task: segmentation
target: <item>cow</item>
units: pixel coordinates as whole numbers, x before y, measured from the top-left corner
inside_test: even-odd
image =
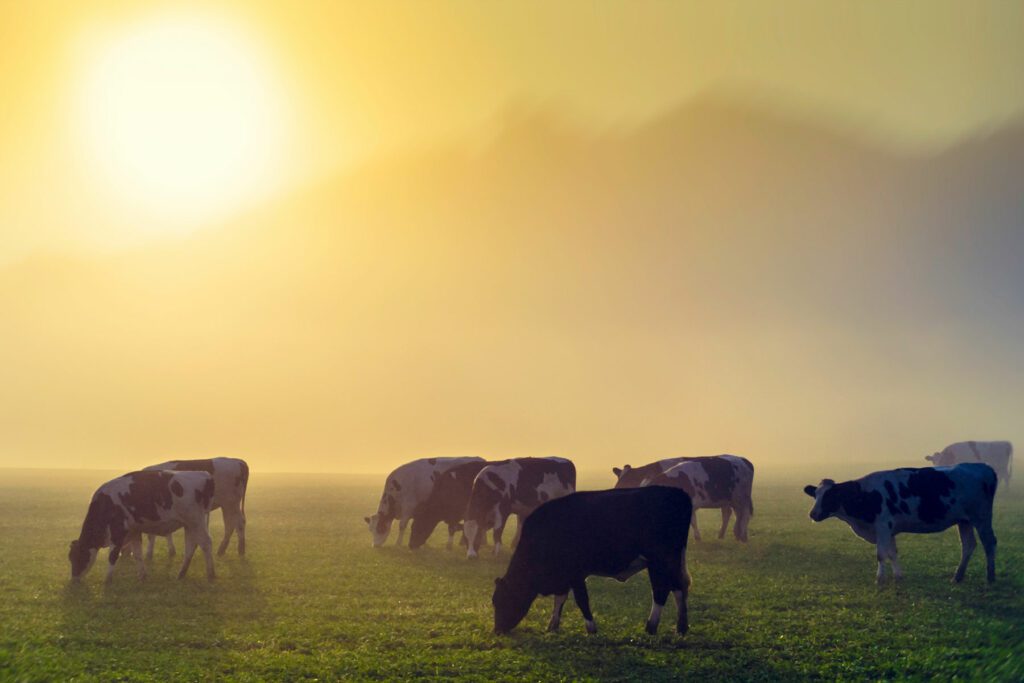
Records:
[[[143,468],[148,471],[162,470],[181,471],[203,471],[212,475],[215,483],[215,493],[212,504],[211,510],[222,509],[225,535],[218,549],[218,555],[223,555],[226,551],[233,533],[238,532],[238,554],[243,557],[246,549],[245,536],[246,525],[245,506],[245,498],[249,476],[249,466],[244,460],[235,458],[217,457],[209,459],[173,460]],[[156,535],[150,534],[146,554],[146,560],[152,560]],[[172,534],[167,534],[168,554],[173,557],[176,553]]]
[[[409,542],[409,547],[414,550],[423,546],[439,522],[446,522],[448,529],[447,550],[453,549],[455,533],[461,529],[461,523],[468,505],[474,481],[480,470],[490,463],[483,460],[477,460],[452,467],[436,478],[433,489],[425,502],[420,505],[413,519]]]
[[[973,462],[982,462],[993,468],[1004,487],[1008,487],[1012,471],[1013,445],[1007,441],[969,441],[955,443],[948,446],[941,451],[924,457],[935,466],[949,467],[960,463]]]
[[[514,552],[505,576],[496,579],[493,597],[495,633],[506,633],[515,627],[526,615],[538,595],[554,595],[554,603],[548,631],[559,629],[562,610],[570,589],[585,621],[586,631],[596,633],[597,627],[590,607],[585,578],[592,575],[612,577],[622,581],[647,568],[654,601],[645,629],[655,635],[669,591],[674,594],[678,610],[676,629],[680,635],[688,631],[687,600],[691,583],[686,564],[688,521],[692,513],[691,499],[683,490],[669,487],[650,487],[574,493],[544,504],[525,520],[521,541]]]
[[[904,468],[875,472],[860,479],[839,483],[827,478],[816,487],[809,485],[804,488],[805,493],[815,499],[810,518],[817,523],[834,516],[848,523],[857,536],[875,545],[878,563],[876,579],[880,584],[884,579],[884,562],[890,560],[894,581],[903,577],[898,563],[895,536],[899,533],[932,533],[944,531],[955,523],[958,527],[962,548],[961,559],[953,578],[954,582],[961,582],[976,545],[974,530],[978,533],[986,554],[988,582],[995,581],[995,556],[997,541],[992,528],[993,499],[998,485],[995,471],[988,465],[980,463],[964,463],[951,467]]]
[[[468,545],[467,557],[476,558],[487,529],[494,529],[494,556],[501,552],[503,530],[511,515],[516,514],[518,519],[516,538],[512,541],[515,546],[522,529],[523,520],[541,504],[575,491],[576,471],[573,463],[565,458],[552,457],[548,458],[515,458],[490,464],[481,469],[474,481],[464,517],[464,531]]]
[[[69,555],[72,581],[79,581],[91,567],[100,549],[109,546],[106,582],[111,580],[114,568],[122,549],[130,548],[136,560],[139,578],[143,579],[147,575],[141,549],[143,533],[166,535],[182,527],[186,530],[184,559],[178,574],[179,580],[185,576],[197,546],[202,548],[206,563],[207,579],[215,579],[212,555],[212,542],[208,528],[209,515],[215,493],[215,478],[205,471],[149,471],[133,472],[104,483],[93,495],[78,539],[71,541]]]
[[[410,519],[414,518],[417,509],[429,496],[438,477],[452,467],[470,462],[485,462],[480,457],[447,457],[418,459],[398,467],[387,476],[376,514],[363,518],[372,536],[373,547],[382,547],[390,534],[394,520],[399,519],[399,534],[396,545],[402,545],[407,525]]]
[[[672,467],[689,459],[685,457],[675,457],[657,461],[640,467],[634,468],[627,464],[621,468],[613,467],[612,471],[617,479],[614,488],[635,488],[650,484],[652,480]]]
[[[732,455],[723,455],[698,458],[689,458],[651,479],[650,485],[670,486],[683,489],[690,495],[694,512],[691,521],[695,541],[700,541],[701,537],[697,523],[696,510],[703,508],[721,508],[722,524],[717,538],[724,539],[732,512],[736,512],[736,521],[733,528],[735,539],[745,543],[748,539],[748,527],[750,518],[753,514],[752,489],[754,470],[752,463],[745,458]]]

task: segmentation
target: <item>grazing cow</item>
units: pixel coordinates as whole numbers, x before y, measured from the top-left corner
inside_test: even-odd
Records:
[[[617,480],[614,488],[633,488],[645,486],[651,483],[655,477],[663,473],[672,467],[691,458],[681,457],[675,457],[657,461],[640,467],[634,468],[627,464],[620,468],[611,468]]]
[[[1013,445],[1007,441],[969,441],[955,443],[948,446],[941,451],[924,457],[935,466],[950,467],[960,463],[979,462],[989,465],[995,470],[998,478],[1004,487],[1008,487],[1012,471]]]
[[[990,466],[979,463],[964,463],[951,468],[903,468],[872,473],[860,479],[837,484],[832,479],[825,479],[816,487],[808,485],[803,491],[816,500],[809,516],[816,523],[834,516],[848,523],[857,536],[877,546],[877,582],[884,580],[884,561],[889,559],[895,580],[903,577],[898,563],[895,535],[901,533],[940,533],[954,524],[958,526],[962,547],[961,560],[953,579],[960,583],[976,544],[974,533],[976,528],[986,554],[988,582],[995,581],[995,554],[997,541],[992,528],[993,499],[997,486],[997,476]]]
[[[514,553],[505,576],[496,580],[492,601],[495,611],[495,632],[507,633],[523,619],[538,595],[554,595],[554,606],[548,629],[553,631],[559,628],[562,609],[571,589],[589,633],[596,633],[596,624],[590,609],[585,579],[592,575],[612,577],[624,581],[637,572],[647,569],[653,595],[652,609],[646,624],[647,633],[656,634],[662,609],[670,591],[674,594],[678,610],[676,629],[682,635],[688,630],[687,601],[690,579],[686,566],[688,520],[692,512],[690,497],[679,489],[651,485],[650,487],[575,493],[544,504],[525,520],[521,542]]]
[[[140,579],[144,578],[146,571],[141,549],[143,533],[166,535],[180,528],[185,528],[185,554],[178,578],[184,578],[197,546],[203,549],[208,579],[214,579],[212,544],[208,529],[209,514],[215,492],[215,480],[209,473],[197,471],[138,471],[121,476],[102,485],[93,495],[78,539],[71,542],[69,554],[72,580],[77,581],[90,569],[100,548],[109,547],[107,581],[111,579],[114,567],[123,548],[129,547],[136,559]]]
[[[399,519],[399,534],[396,545],[402,545],[407,524],[416,514],[416,510],[429,496],[438,477],[452,467],[470,462],[484,462],[482,458],[474,457],[457,457],[455,458],[435,458],[419,459],[405,464],[397,468],[388,475],[376,514],[363,518],[372,535],[373,547],[380,547],[386,542],[395,519]]]
[[[469,501],[466,508],[464,530],[468,545],[467,557],[476,558],[487,529],[494,529],[494,555],[500,554],[502,533],[511,515],[516,514],[518,519],[516,538],[512,541],[515,546],[522,529],[523,520],[541,504],[575,491],[576,471],[572,462],[563,458],[551,457],[547,458],[516,458],[489,464],[480,471],[474,480]]]
[[[481,460],[455,465],[439,476],[427,500],[419,506],[413,520],[409,544],[410,549],[416,549],[422,546],[430,536],[439,522],[446,522],[448,529],[447,549],[452,550],[455,533],[461,529],[461,523],[470,499],[473,483],[480,470],[490,463]]]
[[[700,541],[701,537],[697,523],[696,509],[705,508],[721,508],[722,522],[718,538],[724,538],[732,512],[737,513],[733,530],[736,540],[747,542],[749,520],[753,513],[752,488],[754,468],[748,459],[731,455],[716,456],[687,459],[653,478],[649,485],[669,486],[682,489],[690,495],[694,512],[691,521],[695,540]]]
[[[225,536],[218,549],[218,555],[223,555],[228,547],[232,534],[237,531],[238,539],[238,554],[244,556],[246,547],[245,542],[246,519],[245,512],[245,498],[249,476],[249,467],[243,459],[223,457],[217,457],[210,459],[174,460],[147,467],[144,470],[201,471],[212,474],[215,484],[215,490],[211,510],[221,509],[225,530]],[[156,535],[150,534],[146,559],[152,560]],[[172,534],[167,534],[168,554],[172,556],[176,553]]]

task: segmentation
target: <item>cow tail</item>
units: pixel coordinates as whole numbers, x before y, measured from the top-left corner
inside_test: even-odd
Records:
[[[249,474],[249,467],[243,460],[242,465],[242,494],[240,508],[243,515],[245,511],[245,499],[248,486]]]

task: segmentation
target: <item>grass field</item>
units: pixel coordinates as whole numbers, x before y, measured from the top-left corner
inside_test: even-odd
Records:
[[[508,559],[485,556],[474,562],[444,550],[441,530],[419,553],[391,546],[374,551],[361,518],[375,508],[380,478],[253,474],[247,499],[249,556],[241,561],[233,552],[217,563],[218,580],[208,584],[198,562],[184,581],[174,580],[177,564],[161,545],[148,580],[139,584],[131,562],[123,563],[109,588],[102,585],[103,557],[80,587],[68,583],[67,545],[76,537],[92,491],[109,476],[103,472],[6,471],[0,484],[0,680],[334,679],[343,678],[460,677],[477,680],[679,679],[707,680],[852,679],[953,677],[1007,681],[1024,679],[1024,496],[1000,494],[996,506],[999,581],[986,586],[980,545],[962,585],[949,583],[960,554],[957,533],[898,537],[906,579],[898,586],[875,587],[873,549],[835,519],[815,526],[806,516],[812,502],[800,490],[803,483],[816,483],[821,474],[755,484],[755,509],[749,545],[714,539],[718,511],[701,512],[706,541],[690,544],[690,633],[681,639],[672,632],[674,609],[671,599],[658,636],[647,636],[642,629],[651,600],[645,573],[624,584],[595,577],[588,582],[600,633],[588,637],[570,600],[559,634],[545,633],[550,600],[538,601],[525,622],[510,636],[493,636],[490,592]],[[607,488],[611,475],[581,477],[581,488]],[[219,541],[222,525],[216,512],[211,531]]]

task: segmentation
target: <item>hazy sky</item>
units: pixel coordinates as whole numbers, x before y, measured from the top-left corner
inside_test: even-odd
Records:
[[[1024,4],[1004,2],[168,2],[0,2],[0,323],[0,464],[131,466],[176,455],[237,452],[265,469],[377,470],[418,454],[582,455],[585,469],[664,455],[730,451],[795,463],[816,453],[879,460],[892,451],[917,456],[957,438],[1003,438],[1020,405],[1018,327],[1020,193],[1015,187],[1020,140],[1002,127],[1024,113]],[[1005,136],[987,145],[983,134],[999,129]]]

